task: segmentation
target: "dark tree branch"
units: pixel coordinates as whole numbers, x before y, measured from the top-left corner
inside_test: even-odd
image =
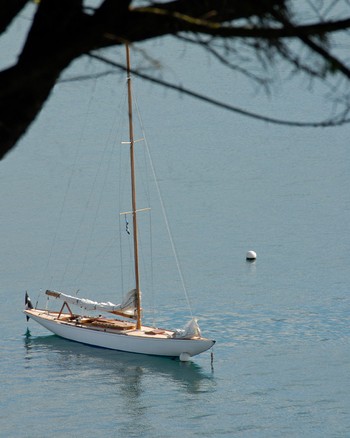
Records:
[[[28,2],[28,0],[0,0],[0,12],[1,10],[0,19],[0,34],[4,32],[12,21],[18,14]]]
[[[350,18],[307,25],[279,27],[237,27],[223,24],[220,22],[213,22],[208,20],[195,18],[179,13],[173,13],[162,8],[146,7],[135,10],[135,14],[148,14],[161,17],[164,17],[164,21],[159,28],[154,30],[154,34],[148,37],[159,36],[169,32],[169,28],[174,33],[185,31],[201,33],[226,38],[231,37],[272,39],[285,38],[292,38],[311,35],[316,36],[331,32],[341,31],[350,27]]]
[[[307,34],[301,33],[297,36],[301,41],[313,51],[322,57],[329,65],[331,71],[339,70],[343,74],[350,79],[350,69],[342,62],[334,56],[328,51],[311,39]],[[273,15],[282,23],[285,28],[289,30],[293,31],[298,28],[292,24],[291,21],[287,21],[282,15],[277,12],[274,12]],[[345,28],[349,28],[350,23],[348,23]],[[349,19],[343,21],[345,23],[349,21]],[[320,35],[318,33],[311,35]]]
[[[322,121],[308,122],[284,120],[266,116],[243,109],[217,100],[188,89],[148,75],[135,70],[131,70],[133,75],[148,81],[179,92],[210,104],[230,111],[238,114],[269,123],[295,127],[330,127],[342,125],[350,122],[350,118],[346,118],[346,114],[339,114],[331,118]],[[101,61],[106,64],[119,69],[123,71],[127,71],[125,65],[109,60],[99,55],[89,54],[89,57]],[[91,79],[91,75],[86,78]],[[85,77],[80,77],[81,81]]]
[[[331,20],[320,18],[318,22],[304,25],[292,23],[291,0],[176,0],[151,4],[147,7],[131,7],[131,0],[104,0],[97,9],[86,11],[83,0],[41,0],[25,44],[16,64],[0,73],[0,157],[13,147],[30,125],[40,111],[61,74],[74,60],[97,49],[128,42],[141,41],[166,35],[203,35],[231,42],[233,47],[228,50],[229,55],[235,57],[235,61],[227,60],[225,64],[257,80],[270,80],[257,76],[251,68],[251,60],[257,60],[268,73],[276,60],[284,59],[295,68],[311,77],[325,78],[327,72],[338,73],[348,81],[350,77],[350,70],[344,60],[336,57],[325,43],[329,34],[350,28],[350,18]],[[5,30],[28,1],[22,0],[0,0],[1,11],[0,20],[0,33]],[[303,63],[300,55],[294,55],[282,41],[292,38],[298,39],[302,45],[316,54],[322,62],[319,74],[308,59]],[[310,126],[329,126],[340,122],[340,118],[333,118],[324,122],[306,124]],[[269,118],[226,105],[228,109],[265,120]],[[222,61],[226,58],[208,42],[208,51]],[[187,93],[216,105],[225,105],[187,90]],[[303,126],[297,122],[280,121],[285,124]],[[345,115],[349,106],[345,108],[342,121],[347,122]]]
[[[106,5],[112,3],[106,1],[92,18],[82,12],[82,0],[41,0],[30,32],[18,62],[16,65],[0,73],[0,125],[1,157],[17,142],[40,111],[61,73],[71,62],[82,54],[91,50],[95,47],[95,41],[101,40],[105,30],[103,18],[111,12]],[[121,28],[125,26],[124,16],[128,11],[129,1],[118,1],[119,18]]]

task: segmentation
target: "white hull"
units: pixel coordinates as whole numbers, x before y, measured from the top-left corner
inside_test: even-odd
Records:
[[[28,316],[53,333],[63,338],[89,345],[115,350],[127,352],[161,356],[176,357],[190,357],[201,353],[209,349],[214,345],[215,341],[204,338],[182,339],[166,337],[173,332],[167,331],[163,334],[149,334],[153,327],[142,327],[140,331],[135,329],[124,331],[108,329],[94,328],[62,320],[58,320],[45,310],[32,309],[23,311]]]

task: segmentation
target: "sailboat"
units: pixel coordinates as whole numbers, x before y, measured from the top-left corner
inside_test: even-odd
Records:
[[[130,148],[131,211],[123,214],[131,214],[133,221],[133,250],[135,287],[127,293],[122,303],[117,305],[110,302],[99,302],[84,298],[79,298],[60,291],[46,290],[45,294],[51,299],[58,300],[62,303],[59,311],[34,307],[28,293],[25,294],[25,307],[24,312],[27,318],[32,319],[53,333],[63,338],[92,346],[132,353],[178,358],[182,361],[188,361],[192,357],[210,349],[214,345],[215,341],[202,336],[196,319],[194,318],[181,330],[166,329],[143,324],[139,269],[138,218],[138,211],[136,201],[135,157],[134,146],[132,92],[130,60],[130,54],[128,45],[126,45],[127,80],[128,98],[129,142]],[[87,311],[91,311],[91,314],[75,313],[70,306],[76,306]],[[92,311],[103,312],[106,316],[99,315],[95,317]]]

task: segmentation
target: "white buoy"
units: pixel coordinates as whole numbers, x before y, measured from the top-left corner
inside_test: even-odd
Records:
[[[251,250],[247,252],[246,256],[246,260],[249,261],[254,261],[256,260],[256,256],[257,256],[255,251],[251,251]]]
[[[186,352],[182,352],[179,357],[180,361],[185,362],[189,361],[191,356],[190,355],[190,354]]]

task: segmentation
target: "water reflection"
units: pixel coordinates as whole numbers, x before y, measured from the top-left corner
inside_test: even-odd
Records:
[[[179,360],[121,352],[88,346],[78,343],[62,339],[54,335],[32,337],[28,329],[23,339],[26,351],[25,358],[27,362],[27,367],[31,367],[31,362],[35,360],[43,360],[49,364],[51,370],[57,368],[57,372],[64,373],[67,379],[71,375],[75,376],[78,369],[80,378],[95,379],[101,383],[118,384],[121,391],[126,393],[136,399],[140,394],[145,380],[163,378],[179,387],[184,388],[190,393],[206,391],[209,382],[215,382],[212,372],[205,372],[202,367],[193,362],[180,362]]]

